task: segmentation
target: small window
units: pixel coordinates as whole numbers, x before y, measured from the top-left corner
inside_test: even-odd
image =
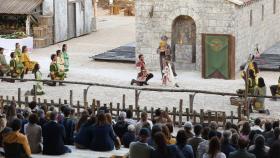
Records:
[[[273,14],[277,14],[276,13],[277,3],[276,5],[277,1],[278,0],[274,0],[273,3]]]
[[[262,22],[264,19],[264,5],[262,5]]]
[[[254,11],[250,10],[250,26],[254,25],[253,24],[253,12]]]

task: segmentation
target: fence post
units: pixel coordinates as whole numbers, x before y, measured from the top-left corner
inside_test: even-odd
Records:
[[[54,100],[51,100],[51,106],[54,106]]]
[[[87,89],[84,89],[83,92],[83,96],[84,104],[85,108],[87,106],[86,103],[88,102],[87,99]]]
[[[175,127],[176,123],[176,107],[173,107],[173,124]]]
[[[120,110],[120,103],[117,103],[117,111],[116,109],[117,113],[117,116],[119,116]]]
[[[1,113],[5,112],[4,111],[4,101],[3,96],[0,96],[0,103]]]
[[[141,91],[140,91],[136,89],[135,90],[135,107],[136,109],[139,105],[139,99]]]
[[[179,127],[182,127],[182,111],[183,105],[183,101],[184,100],[180,99],[179,108]]]
[[[64,103],[65,105],[68,104],[67,100],[64,100]]]
[[[28,96],[25,96],[25,107],[27,107],[29,102],[29,100]]]
[[[113,103],[111,102],[109,103],[110,109],[111,116],[113,113]]]
[[[18,104],[21,109],[21,88],[18,88]]]
[[[196,123],[196,117],[197,113],[194,109],[193,114],[193,121],[195,125]]]
[[[190,119],[190,117],[189,108],[186,108],[187,121],[191,120]]]
[[[125,93],[124,95],[123,93],[122,100],[122,105],[123,109],[125,109],[126,99]]]
[[[233,123],[233,114],[234,116],[233,111],[231,111],[231,115],[230,118],[232,125]]]
[[[193,113],[193,106],[195,94],[190,94],[189,97],[190,111],[190,113]]]
[[[79,116],[80,113],[80,101],[77,101],[77,112]]]
[[[41,98],[37,98],[39,106],[41,103]]]
[[[208,126],[211,122],[211,113],[212,112],[208,111]]]
[[[140,118],[140,109],[139,105],[136,109],[137,122]]]
[[[60,106],[62,103],[62,101],[60,97],[58,102]]]
[[[151,120],[155,119],[154,118],[154,108],[152,106],[151,111]]]
[[[70,105],[73,106],[73,90],[70,90]]]
[[[37,95],[36,91],[37,93],[37,89],[36,85],[33,85],[34,96],[33,97],[33,101],[36,101],[37,99]]]
[[[225,119],[227,119],[226,114],[227,113],[223,112],[223,128],[225,125],[227,120]]]
[[[200,109],[200,124],[203,125],[204,123],[204,109]]]
[[[241,112],[242,114],[241,110],[242,111],[241,109],[241,105],[239,105],[238,108],[238,121],[241,121],[241,115],[242,117]]]
[[[96,110],[96,103],[95,99],[93,99],[91,108],[92,110],[92,112],[95,116]]]
[[[218,113],[219,112],[215,111],[215,120],[218,125],[219,120],[218,119]]]
[[[100,107],[100,101],[98,100],[96,101],[97,109],[98,111]]]

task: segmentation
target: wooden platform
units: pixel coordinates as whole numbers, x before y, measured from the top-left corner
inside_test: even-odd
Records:
[[[66,154],[59,156],[50,156],[39,154],[34,154],[33,153],[32,158],[66,158],[109,158],[113,156],[120,157],[125,156],[128,152],[129,150],[126,148],[122,148],[119,150],[115,150],[108,152],[98,152],[87,150],[83,150],[77,149],[73,146],[67,146],[72,149],[72,153]],[[2,152],[3,150],[4,149],[0,149]]]
[[[131,43],[126,45],[125,45],[108,51],[94,56],[93,57],[89,57],[96,61],[100,61],[115,62],[133,63],[135,63],[135,43]]]

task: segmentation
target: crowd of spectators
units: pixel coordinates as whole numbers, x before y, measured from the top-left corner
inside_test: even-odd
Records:
[[[174,130],[172,121],[169,117],[167,112],[157,109],[153,120],[149,120],[147,112],[142,112],[140,120],[133,119],[133,112],[130,110],[126,110],[120,113],[118,117],[114,120],[106,107],[101,107],[95,116],[90,109],[86,109],[78,116],[70,106],[63,105],[58,109],[54,107],[41,106],[37,106],[36,102],[32,102],[24,109],[17,109],[14,101],[10,105],[4,106],[4,110],[0,117],[0,146],[4,148],[3,155],[7,158],[26,158],[31,157],[31,154],[41,153],[45,155],[61,155],[72,151],[67,145],[72,145],[79,149],[86,149],[96,151],[111,151],[115,149],[126,148],[130,149],[127,156],[130,158],[280,158],[280,136],[279,121],[263,121],[258,118],[251,123],[245,121],[235,124],[227,122],[224,127],[219,127],[215,121],[208,124],[196,124],[194,125],[190,122],[185,122],[182,129],[178,129]]]

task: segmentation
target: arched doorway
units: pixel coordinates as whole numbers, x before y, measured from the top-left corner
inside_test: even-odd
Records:
[[[173,22],[172,27],[172,31],[171,44],[173,55],[175,56],[175,60],[176,68],[185,70],[187,69],[192,70],[190,69],[195,69],[196,57],[196,25],[194,20],[189,16],[183,15],[179,15]]]

